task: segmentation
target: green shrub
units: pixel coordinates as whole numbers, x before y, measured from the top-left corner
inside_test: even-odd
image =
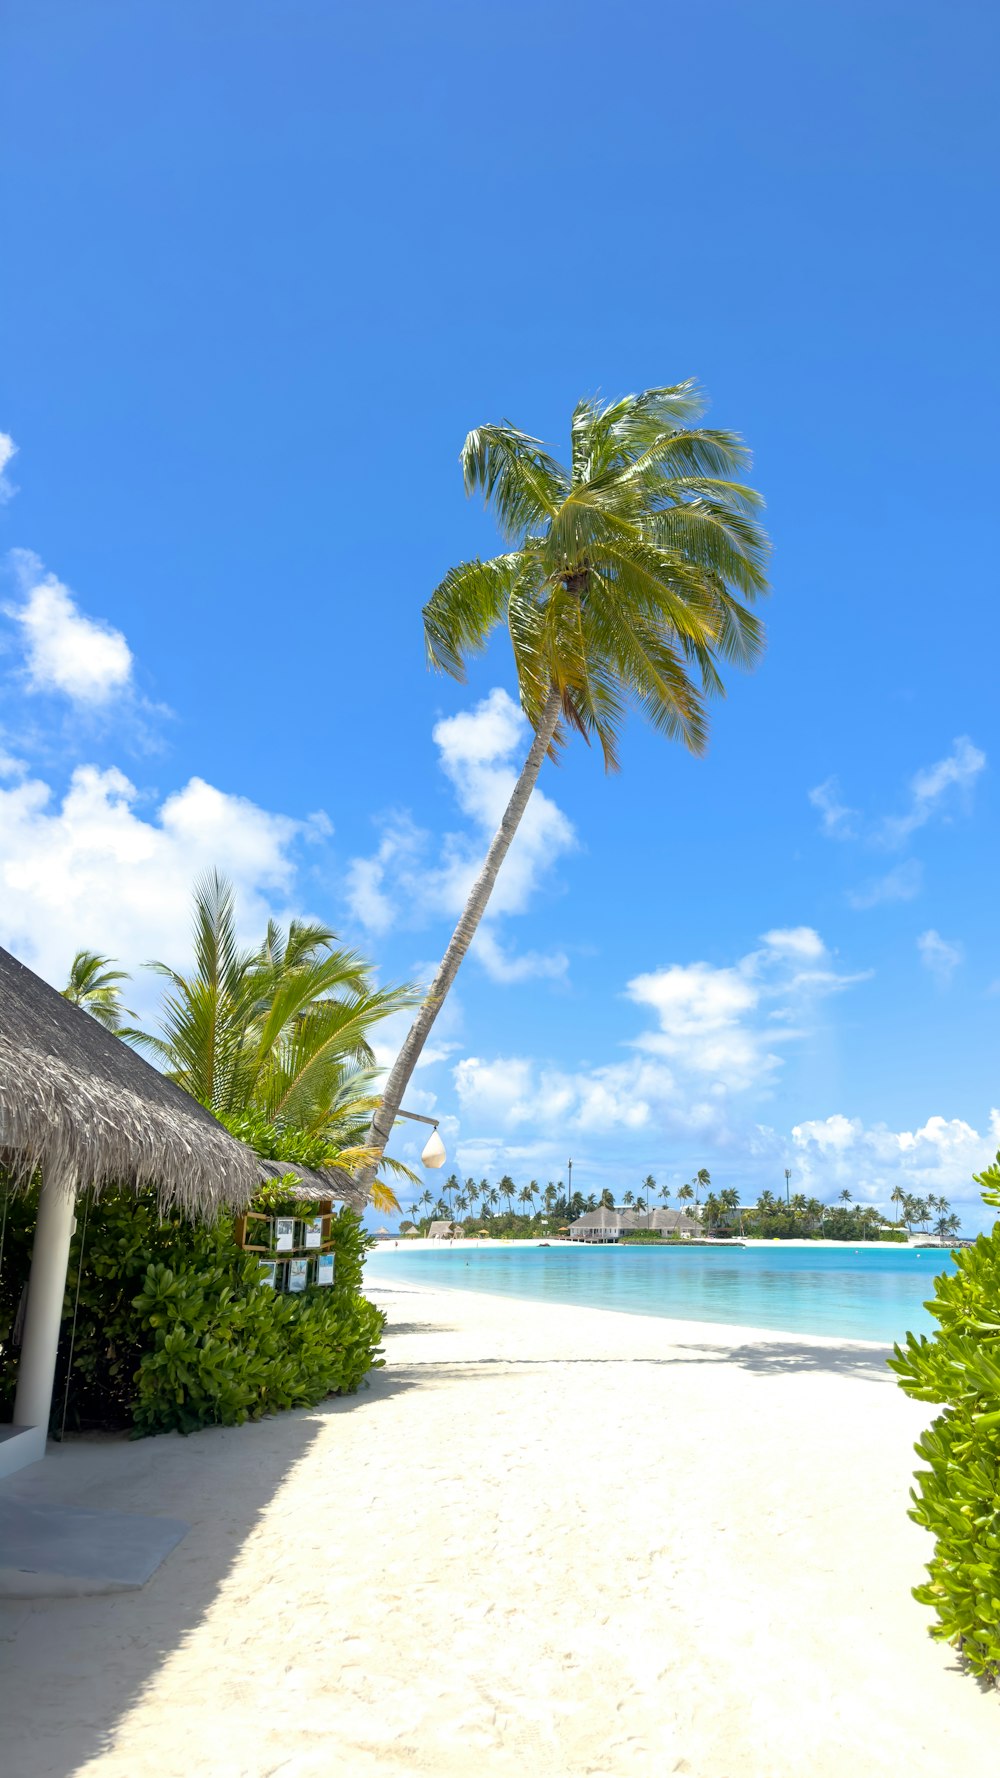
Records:
[[[77,1427],[132,1427],[137,1435],[172,1430],[186,1433],[208,1424],[237,1424],[286,1407],[314,1405],[328,1395],[355,1391],[369,1368],[376,1367],[385,1318],[361,1293],[364,1259],[372,1243],[356,1214],[343,1207],[331,1220],[336,1282],[294,1296],[278,1294],[259,1283],[258,1259],[236,1247],[228,1217],[206,1225],[159,1215],[154,1195],[111,1191],[79,1210],[68,1275],[53,1418],[61,1422],[74,1303],[79,1295],[68,1403],[68,1424]],[[10,1198],[0,1296],[0,1402],[10,1417],[18,1365],[10,1334],[30,1262],[37,1198],[30,1195]],[[277,1184],[261,1192],[253,1207],[269,1213],[292,1213],[295,1194]]]
[[[1000,1221],[989,1235],[980,1235],[973,1246],[957,1253],[957,1270],[934,1279],[935,1298],[927,1305],[941,1327],[932,1337],[907,1335],[906,1349],[897,1346],[891,1364],[908,1396],[945,1406],[914,1448],[929,1467],[917,1472],[911,1517],[932,1532],[936,1543],[925,1584],[914,1589],[914,1597],[938,1613],[931,1634],[955,1644],[973,1673],[1000,1685]],[[995,1164],[978,1178],[986,1204],[1000,1209],[1000,1153]]]

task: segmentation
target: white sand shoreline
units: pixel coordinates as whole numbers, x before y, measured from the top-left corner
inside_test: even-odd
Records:
[[[129,1444],[92,1440],[65,1447],[39,1471],[35,1496],[188,1518],[190,1534],[143,1593],[1,1608],[4,1757],[15,1778],[402,1778],[515,1778],[662,1778],[893,1778],[995,1778],[1000,1702],[958,1671],[954,1655],[927,1638],[928,1615],[908,1595],[926,1556],[925,1536],[905,1516],[914,1441],[928,1414],[896,1389],[879,1346],[794,1335],[387,1283],[372,1276],[371,1294],[389,1310],[388,1365],[357,1398],[239,1429]]]
[[[665,1252],[709,1247],[732,1251],[744,1248],[826,1249],[844,1252],[865,1251],[916,1251],[948,1254],[952,1245],[918,1237],[905,1242],[840,1241],[829,1239],[736,1237],[731,1239],[710,1237],[680,1242],[663,1241],[658,1244]],[[376,1243],[375,1254],[385,1249],[393,1251],[436,1252],[473,1249],[543,1247],[578,1250],[590,1248],[647,1248],[654,1243],[585,1242],[550,1236],[504,1238],[483,1236],[462,1236],[451,1238],[433,1238],[425,1236],[391,1236]]]

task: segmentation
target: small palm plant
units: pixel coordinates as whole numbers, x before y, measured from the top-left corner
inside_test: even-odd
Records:
[[[412,1180],[411,1172],[381,1151],[381,1162],[366,1142],[366,1131],[377,1102],[371,1034],[375,1025],[413,1000],[408,989],[375,987],[370,966],[354,952],[337,946],[332,931],[314,923],[293,921],[286,932],[272,921],[260,946],[247,948],[239,940],[233,886],[215,871],[200,880],[195,888],[194,967],[186,975],[161,962],[150,965],[167,983],[160,1015],[160,1033],[122,1032],[151,1055],[171,1078],[240,1135],[239,1119],[254,1118],[326,1141],[330,1159],[366,1180],[378,1209],[399,1210],[391,1188],[371,1172],[373,1164]]]
[[[760,495],[741,479],[749,455],[736,433],[698,426],[706,402],[691,381],[603,403],[585,398],[571,416],[571,461],[564,467],[539,441],[504,421],[470,431],[461,454],[466,492],[482,491],[510,548],[487,562],[475,558],[450,569],[423,610],[425,639],[430,663],[462,681],[469,660],[484,650],[494,629],[505,626],[512,646],[521,706],[534,732],[528,755],[444,957],[391,1070],[368,1137],[373,1150],[383,1151],[412,1072],[475,934],[546,757],[555,757],[571,733],[599,743],[607,770],[615,768],[626,709],[636,707],[659,732],[701,755],[708,740],[707,699],[723,692],[721,665],[753,666],[763,650],[763,627],[748,607],[765,589],[766,538],[759,522]]]
[[[115,959],[84,949],[77,951],[73,959],[66,987],[61,991],[64,998],[89,1013],[108,1030],[117,1035],[126,1032],[125,1019],[136,1017],[122,1003],[120,984],[131,979],[128,973],[111,967]]]

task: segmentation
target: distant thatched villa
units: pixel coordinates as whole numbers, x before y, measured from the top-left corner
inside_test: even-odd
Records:
[[[436,1220],[431,1222],[428,1231],[428,1239],[451,1239],[463,1237],[465,1232],[461,1223],[445,1220]]]
[[[627,1210],[612,1210],[603,1206],[582,1216],[569,1226],[568,1239],[593,1243],[617,1243],[625,1232],[647,1231],[688,1239],[703,1233],[700,1223],[694,1218],[681,1211],[662,1208],[646,1212]]]

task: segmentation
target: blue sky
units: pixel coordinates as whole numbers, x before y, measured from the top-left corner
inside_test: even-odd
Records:
[[[524,742],[502,639],[461,688],[424,669],[419,607],[451,562],[495,546],[490,520],[463,497],[456,455],[470,425],[504,416],[562,447],[574,401],[695,375],[711,394],[711,418],[748,437],[775,547],[767,661],[716,709],[710,756],[697,763],[632,723],[615,779],[580,745],[543,777],[543,796],[408,1102],[437,1111],[461,1170],[558,1178],[570,1153],[581,1186],[631,1186],[648,1171],[674,1184],[701,1165],[748,1197],[790,1168],[804,1188],[885,1199],[895,1181],[976,1203],[969,1173],[997,1148],[996,733],[992,433],[995,405],[996,9],[980,4],[676,4],[332,7],[324,1],[14,3],[5,10],[4,336],[0,427],[17,448],[6,464],[0,626],[0,939],[57,981],[77,945],[183,961],[191,875],[213,861],[235,876],[251,934],[270,909],[320,914],[376,958],[384,979],[426,979]]]

